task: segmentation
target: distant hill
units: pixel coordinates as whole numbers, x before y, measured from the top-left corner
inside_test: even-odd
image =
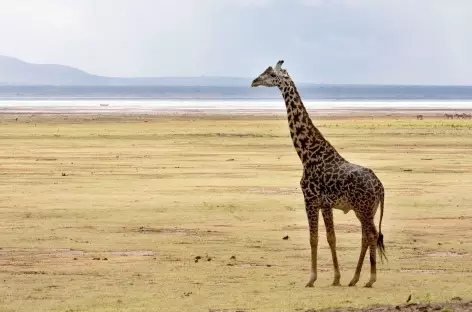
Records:
[[[76,68],[62,65],[52,64],[38,64],[28,63],[12,57],[4,56],[0,56],[0,85],[33,85],[66,86],[161,86],[249,86],[251,78],[227,77],[158,77],[142,78],[138,77],[134,78],[108,77],[93,75]]]

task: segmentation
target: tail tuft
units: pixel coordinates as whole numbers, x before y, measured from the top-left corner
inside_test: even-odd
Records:
[[[377,244],[377,246],[380,258],[382,263],[384,258],[388,261],[387,257],[386,256],[385,248],[383,240],[383,234],[381,233],[379,233]]]
[[[379,234],[377,242],[377,246],[380,258],[382,263],[384,258],[388,261],[387,257],[386,256],[385,248],[383,240],[383,235],[381,231],[381,226],[383,217],[384,209],[384,193],[382,189],[382,192],[380,200],[380,211],[379,230]]]

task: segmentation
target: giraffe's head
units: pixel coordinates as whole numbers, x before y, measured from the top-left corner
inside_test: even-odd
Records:
[[[262,73],[252,82],[251,87],[263,86],[270,87],[279,87],[283,85],[287,79],[291,79],[290,78],[286,70],[281,68],[281,67],[284,62],[285,61],[281,60],[277,62],[275,67],[270,66]]]

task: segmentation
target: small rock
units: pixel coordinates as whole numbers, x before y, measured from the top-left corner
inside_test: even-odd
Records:
[[[284,238],[283,236],[283,240],[288,240],[289,238],[289,236],[287,234]]]
[[[103,258],[101,259],[107,261],[109,259],[105,257],[106,258]]]
[[[93,260],[100,260],[100,258],[98,257],[94,257]]]
[[[235,260],[236,259],[236,255],[235,257],[234,255],[230,257],[231,260]]]
[[[407,303],[410,302],[412,296],[410,295],[412,294],[410,294],[406,301]]]
[[[270,267],[273,265],[268,264],[265,266]]]
[[[460,301],[463,299],[461,297],[457,296],[455,297],[454,297],[450,300],[455,301]]]
[[[442,243],[438,242],[438,245],[442,245]]]
[[[75,258],[74,256],[73,260],[77,260],[76,256]]]

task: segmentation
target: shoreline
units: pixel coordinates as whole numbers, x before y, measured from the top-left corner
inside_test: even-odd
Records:
[[[187,115],[192,116],[221,116],[225,115],[234,116],[286,116],[286,110],[283,100],[254,100],[244,101],[223,99],[206,101],[197,99],[181,100],[172,99],[166,100],[116,100],[112,99],[92,100],[73,100],[39,99],[37,100],[24,100],[0,101],[0,114],[10,115],[14,114],[19,115],[31,114],[38,115],[98,115],[121,116],[125,115],[134,116],[140,115],[173,116]],[[375,100],[369,101],[344,100],[332,101],[318,101],[308,100],[304,101],[305,106],[310,114],[315,116],[349,116],[353,117],[366,116],[407,116],[416,115],[445,117],[444,114],[472,114],[472,101],[442,101],[425,99],[420,101],[379,101]]]
[[[222,116],[226,115],[231,116],[286,116],[286,109],[270,109],[266,108],[260,109],[239,109],[231,108],[227,109],[209,108],[165,108],[143,109],[126,109],[98,108],[62,108],[40,107],[4,107],[0,109],[0,115],[76,115],[93,116],[97,115],[106,116]],[[444,117],[444,114],[468,113],[472,109],[460,108],[399,108],[397,109],[389,107],[377,108],[363,108],[307,108],[308,112],[315,116],[337,117],[348,116],[358,117],[389,116],[416,116],[419,114],[426,116]]]

